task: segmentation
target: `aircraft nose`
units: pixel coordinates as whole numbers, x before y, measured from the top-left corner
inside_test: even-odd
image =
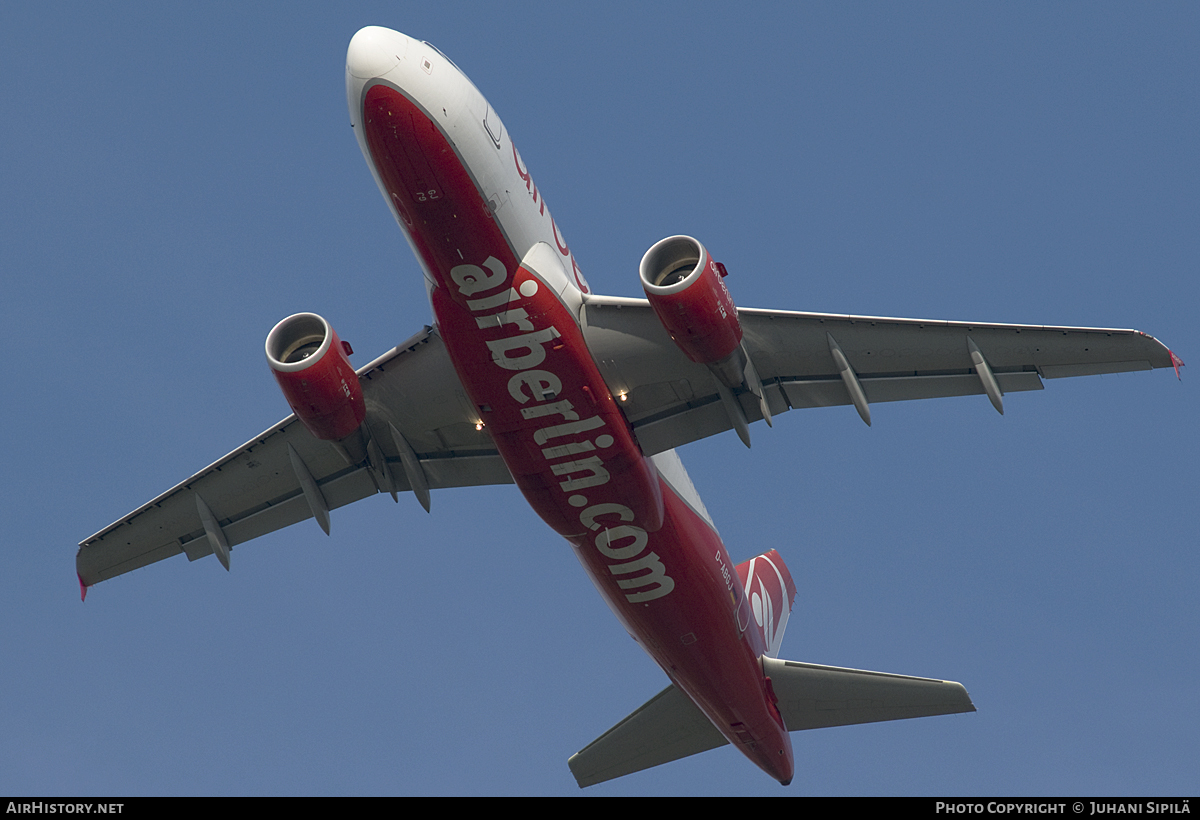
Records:
[[[349,75],[361,79],[370,79],[384,75],[389,71],[404,57],[411,39],[405,35],[386,28],[371,26],[362,29],[355,34],[348,47],[346,67]]]

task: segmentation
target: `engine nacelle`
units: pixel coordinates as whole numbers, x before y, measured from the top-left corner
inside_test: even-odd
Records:
[[[339,339],[336,333],[325,319],[313,313],[299,313],[280,321],[268,335],[265,346],[267,358],[274,375],[294,413],[314,436],[322,440],[337,441],[351,435],[362,425],[366,412],[359,379],[349,361],[350,346]]]
[[[726,359],[738,348],[742,338],[742,332],[734,303],[724,283],[722,271],[709,255],[705,247],[694,238],[686,236],[674,236],[659,241],[648,250],[640,264],[639,275],[650,304],[674,341],[693,362],[710,364]]]

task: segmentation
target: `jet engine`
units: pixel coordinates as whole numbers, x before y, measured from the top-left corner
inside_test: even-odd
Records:
[[[748,419],[737,395],[744,391],[754,395],[763,419],[770,425],[772,416],[767,394],[742,342],[743,334],[736,308],[723,280],[726,273],[724,266],[712,260],[706,248],[696,239],[686,236],[673,236],[659,241],[646,252],[639,267],[639,276],[651,306],[677,346],[694,362],[706,365],[715,378],[722,405],[733,427],[745,445],[750,446]]]
[[[674,236],[659,241],[648,250],[640,264],[639,275],[650,304],[676,344],[695,363],[712,364],[727,358],[738,348],[742,338],[742,332],[734,303],[723,281],[724,268],[711,259],[705,247],[693,237]]]
[[[267,358],[274,375],[294,413],[315,437],[329,441],[339,441],[352,435],[361,425],[367,414],[359,380],[347,357],[352,351],[348,343],[341,341],[334,330],[325,319],[313,313],[299,313],[282,320],[269,333],[265,345]]]

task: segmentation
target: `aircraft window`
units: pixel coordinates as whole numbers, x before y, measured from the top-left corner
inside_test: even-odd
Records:
[[[432,49],[461,73],[463,73],[461,69],[446,55],[442,52],[433,44],[427,41],[420,41],[425,45]]]

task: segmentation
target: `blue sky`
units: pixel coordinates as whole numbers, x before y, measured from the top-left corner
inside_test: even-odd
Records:
[[[334,512],[330,539],[311,521],[234,550],[233,569],[176,558],[95,587],[80,605],[73,568],[76,543],[282,418],[288,410],[265,365],[261,343],[276,320],[303,309],[324,314],[367,363],[431,319],[417,266],[374,186],[348,126],[343,77],[345,46],[359,26],[379,23],[434,43],[470,75],[503,118],[595,290],[636,296],[640,254],[663,235],[692,233],[730,270],[729,289],[741,306],[932,318],[1142,328],[1190,361],[1199,359],[1200,189],[1195,5],[1005,4],[605,6],[603,12],[567,4],[204,4],[190,9],[134,4],[9,3],[0,8],[0,264],[2,272],[5,572],[0,577],[0,794],[578,794],[565,759],[663,687],[666,678],[621,630],[562,541],[537,520],[513,487],[435,492],[428,516],[412,498],[373,498]],[[1042,393],[1011,395],[1002,419],[983,397],[875,406],[870,430],[849,407],[787,413],[745,450],[731,432],[680,451],[735,560],[777,547],[800,587],[782,655],[793,659],[960,680],[972,694],[978,714],[794,734],[798,775],[785,791],[728,747],[592,789],[587,794],[1194,794],[1199,781],[1196,378],[1186,370],[1051,381]]]

